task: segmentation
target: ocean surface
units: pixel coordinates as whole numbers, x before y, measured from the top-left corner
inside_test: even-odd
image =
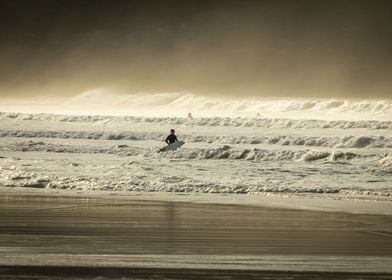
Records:
[[[275,194],[303,196],[320,196],[339,199],[362,199],[392,201],[392,102],[385,100],[272,99],[213,97],[198,96],[187,93],[164,93],[149,95],[110,94],[101,90],[95,90],[55,103],[52,99],[8,102],[0,104],[0,187],[49,188],[55,189],[144,191]],[[164,140],[172,128],[176,129],[177,138],[186,142],[178,151],[159,153],[159,149],[165,145]]]

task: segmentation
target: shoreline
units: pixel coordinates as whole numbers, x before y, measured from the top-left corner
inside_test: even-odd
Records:
[[[339,198],[333,199],[330,195],[326,197],[316,196],[294,196],[291,192],[289,195],[273,193],[247,194],[203,193],[163,192],[123,191],[85,190],[27,188],[17,187],[0,187],[0,196],[9,194],[16,195],[37,196],[41,195],[52,196],[60,196],[82,198],[92,198],[121,199],[125,200],[175,202],[207,204],[240,205],[246,206],[263,207],[282,209],[289,209],[328,212],[359,214],[381,215],[392,216],[392,203],[387,201],[377,201]]]

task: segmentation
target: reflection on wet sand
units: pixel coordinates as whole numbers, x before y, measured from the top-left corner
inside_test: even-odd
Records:
[[[110,271],[115,275],[120,274],[132,279],[133,275],[138,275],[139,279],[149,279],[151,273],[162,274],[162,279],[181,279],[180,275],[185,275],[190,279],[199,279],[194,275],[199,274],[200,279],[213,272],[219,280],[229,275],[244,279],[262,279],[260,275],[274,274],[277,278],[297,274],[299,279],[304,279],[316,270],[322,279],[341,279],[348,271],[352,276],[361,275],[365,277],[392,277],[392,220],[391,216],[353,214],[267,208],[233,205],[225,205],[109,199],[39,195],[1,194],[0,230],[1,270],[3,275],[17,276],[35,272],[40,275],[77,278],[85,275],[109,277]],[[77,266],[77,270],[64,268]]]

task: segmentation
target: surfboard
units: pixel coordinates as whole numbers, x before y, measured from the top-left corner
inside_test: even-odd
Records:
[[[161,152],[166,151],[173,151],[181,147],[185,142],[181,141],[177,141],[177,142],[172,143],[169,145],[160,149]]]

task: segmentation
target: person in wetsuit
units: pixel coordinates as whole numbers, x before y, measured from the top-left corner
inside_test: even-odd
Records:
[[[173,129],[170,130],[170,135],[168,136],[167,137],[165,141],[168,145],[172,144],[173,143],[178,141],[178,140],[175,134],[175,130]]]

